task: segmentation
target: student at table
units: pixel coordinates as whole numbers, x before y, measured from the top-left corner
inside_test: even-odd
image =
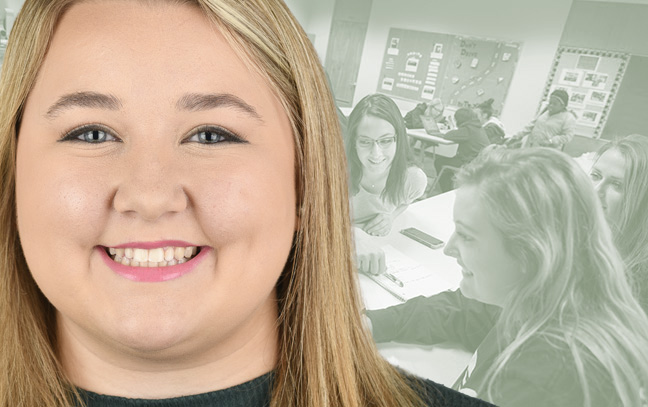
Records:
[[[615,242],[626,264],[629,279],[634,287],[636,296],[644,310],[648,313],[648,136],[634,134],[612,141],[599,149],[590,172],[590,177],[594,183],[613,233]]]
[[[639,306],[625,277],[624,263],[616,249],[599,200],[587,176],[571,158],[553,149],[536,148],[517,150],[496,149],[483,154],[460,171],[454,209],[455,231],[445,249],[445,253],[456,258],[462,269],[460,292],[447,292],[427,298],[418,297],[398,306],[376,311],[367,311],[376,340],[430,344],[453,340],[476,352],[467,368],[454,384],[455,388],[505,407],[572,406],[601,407],[617,406],[632,407],[642,405],[648,374],[648,318]]]
[[[485,132],[479,119],[473,109],[462,107],[455,112],[454,116],[457,128],[441,135],[443,138],[458,143],[457,152],[454,157],[445,157],[437,155],[435,158],[435,168],[437,172],[441,177],[439,181],[442,191],[447,191],[452,189],[452,180],[453,172],[447,171],[441,174],[441,171],[444,166],[460,167],[475,158],[483,148],[490,144],[490,142]]]
[[[409,146],[405,125],[399,109],[392,99],[382,94],[373,94],[365,97],[355,106],[349,117],[348,126],[348,133],[345,139],[347,156],[349,165],[352,211],[354,224],[370,235],[384,236],[390,232],[394,218],[404,211],[410,204],[423,195],[427,185],[427,175],[419,168],[411,164],[409,158]]]
[[[494,109],[493,107],[494,99],[490,98],[476,106],[476,112],[478,117],[491,144],[501,144],[504,142],[506,135],[504,125],[494,114]]]

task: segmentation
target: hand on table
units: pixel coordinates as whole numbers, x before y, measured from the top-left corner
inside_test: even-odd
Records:
[[[384,213],[380,213],[370,220],[363,225],[362,224],[362,229],[368,234],[374,236],[384,236],[388,235],[391,230],[392,226],[393,219],[391,215]]]
[[[360,271],[376,275],[385,272],[386,268],[384,251],[370,240],[370,239],[366,234],[359,230],[355,234],[356,238],[355,242],[356,248],[356,256],[357,266]]]

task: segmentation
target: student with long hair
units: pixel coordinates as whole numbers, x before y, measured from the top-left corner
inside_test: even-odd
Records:
[[[493,107],[494,99],[490,98],[476,106],[476,112],[478,117],[491,144],[503,144],[506,136],[504,125],[495,115],[495,110]]]
[[[455,388],[503,406],[601,406],[642,406],[645,401],[645,386],[648,381],[648,319],[633,296],[621,257],[616,249],[599,200],[586,174],[570,157],[553,149],[544,148],[509,150],[499,148],[483,153],[459,172],[454,212],[455,230],[444,251],[455,258],[463,270],[460,291],[442,293],[428,298],[420,297],[386,310],[367,311],[376,340],[432,344],[447,341],[459,342],[475,352],[469,365],[456,382]]]
[[[648,313],[648,136],[635,134],[614,140],[600,148],[590,171],[590,176],[594,183],[613,233],[616,245],[625,261],[629,278],[635,290],[635,294],[644,310]]]
[[[354,224],[370,235],[384,236],[390,232],[394,218],[404,211],[410,203],[423,195],[427,185],[427,177],[421,169],[409,163],[409,146],[405,125],[399,109],[392,99],[382,94],[373,94],[365,97],[357,103],[349,117],[347,134],[345,138],[347,155],[349,164],[351,200]]]
[[[484,404],[432,383],[406,376],[382,359],[362,325],[353,259],[344,151],[334,106],[318,58],[310,42],[283,2],[272,0],[126,1],[27,0],[13,27],[0,78],[0,236],[0,406],[237,406],[478,406]]]

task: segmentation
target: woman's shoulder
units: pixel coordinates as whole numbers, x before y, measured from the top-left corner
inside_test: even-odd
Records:
[[[427,181],[427,176],[423,170],[419,167],[414,165],[407,167],[406,174],[408,180],[414,180],[419,181],[423,180]]]
[[[488,407],[493,405],[485,401],[470,396],[444,386],[427,379],[410,377],[414,389],[424,401],[426,406],[433,407]]]

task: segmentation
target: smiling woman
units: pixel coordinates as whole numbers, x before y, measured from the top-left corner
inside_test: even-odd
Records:
[[[352,252],[344,151],[333,103],[316,53],[283,3],[275,0],[126,1],[27,0],[15,24],[3,67],[0,91],[0,236],[0,406],[141,405],[164,405],[379,406],[475,406],[484,404],[427,381],[407,377],[382,360],[361,322]]]

